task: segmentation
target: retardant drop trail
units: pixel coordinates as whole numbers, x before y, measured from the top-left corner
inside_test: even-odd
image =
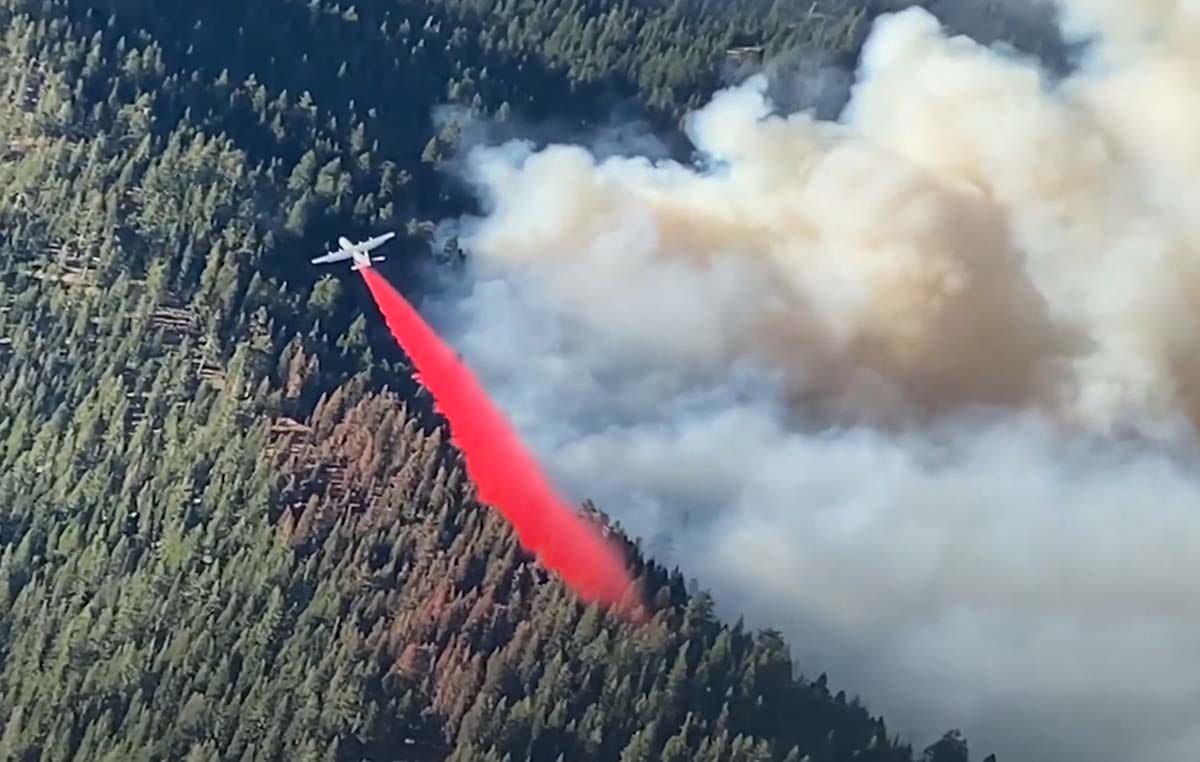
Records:
[[[389,328],[415,366],[417,378],[431,394],[437,408],[449,421],[453,441],[463,453],[468,474],[477,487],[479,499],[497,509],[513,526],[522,545],[563,578],[583,600],[618,606],[633,583],[624,565],[621,553],[559,496],[501,411],[494,405],[475,376],[400,294],[372,268],[360,270]]]

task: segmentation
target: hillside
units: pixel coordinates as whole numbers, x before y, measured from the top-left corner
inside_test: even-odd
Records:
[[[648,119],[667,124],[715,86],[722,52],[741,34],[778,49],[800,42],[837,47],[852,42],[862,14],[781,25],[782,4],[734,29],[706,4],[519,1],[178,3],[3,0],[0,81],[0,710],[0,760],[635,760],[908,762],[914,751],[860,704],[818,678],[797,677],[781,635],[718,622],[711,598],[628,545],[631,562],[657,614],[637,632],[582,606],[524,555],[497,514],[475,504],[454,452],[379,322],[364,318],[365,293],[354,280],[318,276],[305,262],[339,231],[407,230],[407,252],[427,250],[429,223],[462,211],[465,202],[440,184],[435,165],[455,139],[428,121],[433,107],[453,102],[498,119],[560,117],[580,126],[599,123],[614,104],[636,100]],[[936,762],[964,760],[966,744],[953,732],[925,753]]]

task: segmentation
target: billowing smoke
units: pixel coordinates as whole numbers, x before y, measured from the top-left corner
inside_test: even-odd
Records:
[[[864,49],[848,104],[835,122],[814,113],[776,114],[761,77],[720,93],[688,120],[689,135],[703,157],[698,166],[515,143],[472,150],[467,165],[488,213],[462,229],[469,278],[430,312],[575,498],[591,497],[665,559],[717,591],[729,612],[787,629],[801,666],[861,695],[918,744],[960,726],[977,752],[996,751],[1002,760],[1186,760],[1200,742],[1200,482],[1192,431],[1200,418],[1200,202],[1192,188],[1200,173],[1200,7],[1195,2],[1075,0],[1061,14],[1067,38],[1092,40],[1085,57],[1069,76],[1045,76],[1035,61],[946,34],[930,14],[915,8],[879,19]]]

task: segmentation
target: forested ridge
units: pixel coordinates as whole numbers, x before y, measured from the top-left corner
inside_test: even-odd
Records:
[[[362,285],[306,266],[336,232],[402,231],[409,253],[427,250],[430,224],[462,204],[440,186],[435,164],[453,148],[454,128],[431,125],[430,109],[450,102],[498,119],[568,113],[582,124],[598,121],[614,101],[634,98],[652,118],[672,119],[713,89],[725,47],[748,36],[768,46],[852,44],[863,14],[793,16],[783,2],[738,15],[739,4],[527,0],[194,2],[0,0],[0,697],[0,760],[402,760],[912,761],[915,753],[857,702],[816,679],[797,677],[780,634],[719,623],[709,597],[626,543],[631,565],[654,616],[637,630],[585,606],[523,554],[497,513],[477,505],[448,439],[407,374],[404,358],[365,310]],[[937,762],[965,760],[965,742],[952,732],[919,757]]]

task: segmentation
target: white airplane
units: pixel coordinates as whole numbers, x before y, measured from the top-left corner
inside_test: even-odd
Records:
[[[350,268],[355,271],[372,266],[372,261],[378,262],[386,259],[381,256],[376,257],[368,256],[370,252],[395,236],[395,232],[388,232],[355,244],[344,237],[338,237],[339,249],[315,258],[310,261],[314,264],[324,264],[338,262],[353,259],[355,264]]]

